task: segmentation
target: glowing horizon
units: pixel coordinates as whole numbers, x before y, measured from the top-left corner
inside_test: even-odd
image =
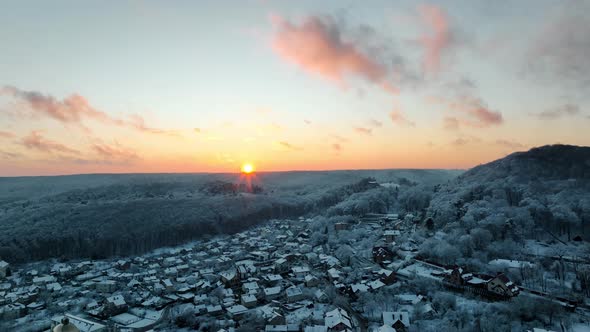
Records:
[[[239,173],[245,163],[251,163],[257,172],[305,170],[386,169],[465,169],[538,146],[558,143],[590,146],[589,84],[590,68],[588,37],[590,30],[590,4],[578,1],[519,1],[499,9],[482,0],[461,4],[373,1],[362,6],[357,2],[273,2],[254,0],[245,3],[221,2],[176,3],[174,7],[161,2],[98,3],[92,6],[60,0],[49,3],[11,3],[0,17],[10,28],[0,34],[5,47],[0,57],[0,176],[81,174],[94,173]]]

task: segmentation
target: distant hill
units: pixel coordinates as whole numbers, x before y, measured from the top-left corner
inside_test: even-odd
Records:
[[[438,227],[460,224],[464,227],[486,227],[495,232],[505,232],[506,225],[514,225],[513,233],[523,237],[539,236],[539,232],[555,235],[564,241],[578,234],[585,239],[590,238],[590,147],[585,147],[566,145],[548,145],[521,152],[514,153],[504,158],[471,169],[439,188],[434,195],[428,213],[433,216]]]
[[[590,179],[590,147],[585,147],[566,145],[546,145],[548,146],[537,147],[525,152],[516,152],[506,157],[474,168],[466,172],[458,178],[457,182],[474,181],[493,181],[500,178],[521,183],[537,180],[556,180],[579,179]]]
[[[104,257],[139,254],[159,247],[180,244],[203,236],[240,231],[252,225],[274,218],[289,218],[326,212],[329,208],[365,192],[367,197],[386,197],[390,188],[373,186],[373,179],[380,183],[397,183],[405,187],[421,184],[432,186],[454,179],[462,171],[444,170],[359,170],[352,171],[292,172],[258,173],[252,180],[253,192],[245,192],[245,181],[237,174],[109,174],[39,177],[0,178],[0,258],[15,262],[20,262],[50,258]],[[383,199],[370,204],[359,206],[355,211],[366,209],[384,212],[388,207]]]

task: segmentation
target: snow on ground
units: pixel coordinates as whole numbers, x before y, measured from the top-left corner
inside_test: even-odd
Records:
[[[588,324],[581,323],[577,323],[572,325],[571,330],[573,332],[590,332],[590,325]]]

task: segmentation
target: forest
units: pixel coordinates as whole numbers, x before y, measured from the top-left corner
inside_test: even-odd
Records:
[[[170,174],[86,175],[56,177],[0,178],[0,257],[10,262],[23,262],[55,258],[105,258],[113,256],[140,254],[159,247],[180,244],[194,239],[217,234],[238,232],[258,223],[275,218],[295,218],[300,216],[327,213],[334,215],[361,215],[368,212],[386,212],[394,207],[398,192],[421,184],[430,187],[453,179],[461,171],[431,170],[388,170],[382,171],[287,172],[281,173],[259,173],[252,179],[251,190],[246,190],[244,180],[233,174]]]

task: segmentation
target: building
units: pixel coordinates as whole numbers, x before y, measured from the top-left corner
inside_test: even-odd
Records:
[[[353,327],[352,321],[348,313],[344,309],[338,308],[326,313],[325,318],[325,326],[327,327],[327,331],[332,332],[338,332],[348,330],[352,330],[352,325]]]
[[[0,278],[4,278],[10,275],[9,263],[5,262],[7,261],[0,260]]]
[[[395,256],[395,255],[388,247],[384,246],[374,246],[372,250],[373,260],[375,263],[380,264],[387,262],[391,262]]]
[[[62,317],[56,317],[52,319],[51,326],[53,332],[107,332],[108,330],[106,325],[96,322],[77,316],[67,314]]]
[[[295,286],[292,286],[286,289],[287,302],[295,302],[303,299],[303,295],[302,291],[299,287]]]
[[[401,234],[399,230],[386,230],[384,233],[384,238],[385,242],[390,243],[394,242],[396,238],[400,236]]]
[[[410,325],[410,316],[408,312],[404,311],[398,311],[394,312],[383,312],[382,315],[384,325],[394,328],[398,332],[402,332],[407,331]]]
[[[241,296],[241,304],[248,308],[250,308],[255,307],[257,303],[257,299],[255,295],[251,294],[245,294]]]

